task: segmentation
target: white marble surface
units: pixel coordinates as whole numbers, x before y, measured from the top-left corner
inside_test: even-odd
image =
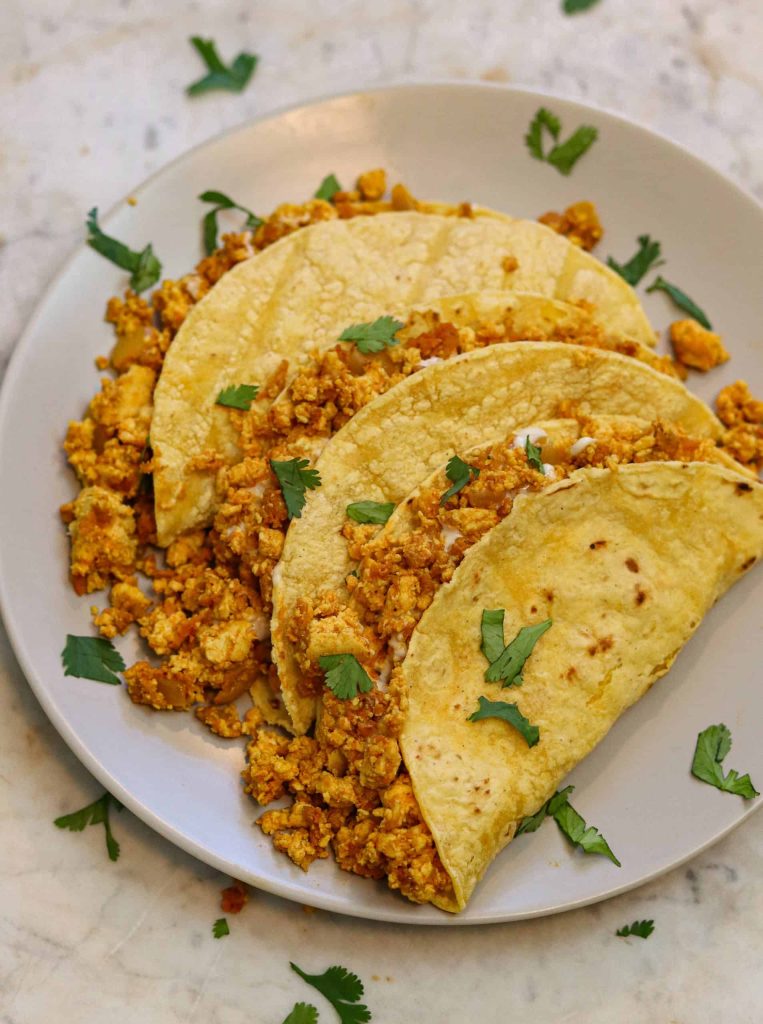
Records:
[[[556,918],[477,929],[422,930],[364,923],[304,910],[258,892],[221,941],[209,933],[225,879],[150,832],[126,811],[115,818],[123,855],[117,865],[107,861],[100,829],[74,835],[54,830],[51,819],[92,799],[101,791],[50,727],[25,684],[0,627],[0,1016],[0,1024],[123,1022],[250,1024],[282,1021],[295,1001],[314,995],[288,968],[290,958],[312,971],[343,962],[365,979],[367,1001],[378,1022],[465,1021],[584,1024],[692,1024],[714,1020],[752,1024],[763,1019],[763,816],[758,815],[689,865],[625,897]],[[3,0],[0,21],[0,296],[0,363],[2,367],[46,282],[82,234],[83,213],[96,203],[105,209],[160,165],[221,129],[293,101],[395,79],[471,78],[527,84],[608,105],[674,136],[763,199],[762,70],[763,10],[758,0],[603,0],[592,13],[563,19],[556,0],[391,0],[379,5],[337,0],[162,0]],[[182,87],[199,75],[198,61],[185,40],[194,33],[214,36],[226,56],[246,47],[262,56],[255,80],[242,96],[219,93],[189,102]],[[657,930],[647,942],[614,938],[615,928],[638,917],[654,917]],[[336,1017],[315,994],[324,1022]]]

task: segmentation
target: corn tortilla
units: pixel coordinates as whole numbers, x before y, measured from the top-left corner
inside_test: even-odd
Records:
[[[664,675],[711,605],[763,554],[763,485],[717,464],[647,463],[608,469],[584,469],[546,490],[518,497],[510,515],[469,551],[448,585],[441,588],[414,633],[403,668],[409,703],[400,745],[422,811],[453,884],[457,900],[442,909],[461,910],[493,857],[512,839],[520,821],[551,796],[567,773],[602,739],[620,715]],[[487,663],[480,651],[480,618],[484,609],[505,608],[504,635],[508,642],[524,626],[550,617],[554,623],[538,642],[524,668],[522,687],[508,691],[483,680]],[[468,722],[480,696],[513,701],[540,732],[539,744],[530,748],[518,732],[502,721]]]
[[[208,524],[215,508],[214,471],[192,470],[191,460],[213,450],[228,464],[240,457],[227,411],[215,405],[217,394],[228,385],[263,382],[284,358],[293,362],[309,345],[330,345],[347,325],[400,311],[444,294],[487,288],[532,291],[563,300],[588,300],[611,331],[629,336],[646,345],[654,345],[655,336],[632,288],[617,274],[555,232],[536,222],[517,220],[489,210],[471,218],[407,212],[324,222],[295,232],[230,270],[188,314],[168,351],[156,390],[151,435],[154,458],[155,508],[159,541],[164,547],[186,529]],[[517,269],[506,270],[505,257],[514,256]]]

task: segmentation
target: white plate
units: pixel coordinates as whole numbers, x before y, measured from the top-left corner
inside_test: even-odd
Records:
[[[67,421],[80,416],[98,384],[93,357],[109,350],[113,337],[101,320],[106,297],[125,288],[125,275],[84,245],[66,265],[39,306],[11,362],[0,403],[0,599],[14,649],[33,688],[56,728],[89,770],[135,813],[173,842],[231,875],[303,903],[367,918],[433,924],[464,924],[518,919],[579,906],[636,886],[694,855],[738,824],[761,801],[746,803],[692,779],[689,767],[698,730],[723,720],[734,733],[728,764],[763,780],[763,747],[759,739],[763,694],[760,684],[760,571],[747,576],[710,614],[669,673],[623,720],[572,775],[578,811],[603,831],[624,866],[573,852],[552,824],[516,841],[496,860],[466,912],[455,919],[431,908],[411,906],[379,884],[341,873],[331,862],[316,863],[306,875],[273,849],[252,823],[259,812],[238,786],[242,745],[216,739],[188,714],[158,714],[132,705],[123,690],[63,676],[60,657],[66,633],[89,633],[89,598],[76,598],[67,581],[68,546],[55,509],[76,492],[60,448]],[[258,212],[311,194],[329,170],[347,184],[363,169],[382,165],[420,196],[453,201],[469,199],[529,218],[584,197],[596,201],[607,233],[598,256],[630,257],[638,234],[649,233],[663,242],[666,276],[696,298],[725,337],[734,360],[705,378],[694,375],[689,384],[708,400],[726,383],[741,376],[763,391],[763,290],[760,286],[763,211],[734,185],[669,141],[608,113],[538,94],[491,86],[428,85],[388,88],[292,109],[224,135],[185,155],[137,190],[138,206],[120,205],[102,222],[109,232],[140,249],[150,239],[171,278],[188,270],[200,255],[200,191],[219,188]],[[601,138],[567,178],[529,157],[522,136],[540,104],[549,105],[563,120],[565,134],[584,122],[598,126]],[[660,294],[645,301],[654,323],[664,326],[679,315]],[[133,638],[117,642],[127,658],[139,651]]]

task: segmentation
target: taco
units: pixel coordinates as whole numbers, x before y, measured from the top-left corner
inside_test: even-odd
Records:
[[[374,686],[350,699],[323,689],[315,737],[288,738],[261,731],[249,746],[245,788],[262,804],[290,792],[296,798],[292,807],[266,812],[258,822],[278,847],[304,869],[331,846],[342,869],[382,879],[416,902],[431,902],[447,910],[461,910],[480,875],[525,815],[533,814],[550,796],[561,777],[601,738],[618,714],[666,670],[711,603],[763,552],[763,487],[709,441],[690,438],[677,428],[616,416],[540,423],[500,442],[467,453],[474,472],[463,489],[442,501],[451,480],[442,467],[397,509],[379,534],[364,545],[354,587],[343,608],[333,597],[317,615],[314,657],[355,658]],[[527,776],[515,776],[523,802],[509,826],[498,815],[519,798],[507,795],[524,741],[506,740],[515,760],[497,778],[480,759],[483,741],[491,757],[497,726],[513,733],[505,723],[465,722],[480,696],[500,697],[500,687],[483,682],[488,663],[480,653],[480,611],[501,607],[506,642],[523,626],[568,615],[573,623],[558,631],[575,642],[532,687],[513,692],[526,718],[544,735],[537,706],[554,671],[565,672],[549,691],[558,705],[542,722],[555,715],[573,735],[592,736],[589,746],[562,738],[550,754],[564,767],[557,772],[533,750]],[[538,436],[550,464],[528,465],[527,438]],[[469,763],[469,785],[457,790],[466,773],[442,774],[448,758]],[[628,701],[610,701],[603,685],[611,673]],[[487,596],[485,566],[504,586]],[[516,585],[518,613],[503,593]],[[479,689],[468,702],[456,687]],[[475,658],[482,666],[461,678]],[[555,519],[533,511],[553,507]],[[586,576],[595,553],[596,578]],[[549,466],[563,479],[551,481]],[[566,748],[580,755],[570,762]]]
[[[296,733],[306,732],[314,717],[317,688],[306,675],[298,647],[304,636],[304,628],[322,591],[346,595],[345,581],[353,566],[342,537],[346,506],[357,501],[399,502],[454,451],[503,437],[510,431],[539,420],[565,414],[565,405],[585,415],[617,414],[664,419],[678,424],[697,438],[718,438],[721,427],[708,408],[679,382],[642,363],[616,353],[550,342],[520,343],[488,347],[432,366],[406,379],[359,411],[331,441],[317,464],[322,486],[311,492],[301,518],[292,521],[273,580],[272,643],[282,696]]]
[[[480,211],[472,218],[410,212],[381,214],[349,220],[329,220],[293,233],[230,270],[188,314],[168,351],[155,393],[151,438],[154,455],[155,506],[159,543],[164,546],[188,528],[209,524],[216,504],[215,471],[241,457],[227,411],[216,405],[218,394],[228,386],[263,383],[285,360],[292,362],[309,346],[332,345],[347,325],[398,312],[439,296],[473,289],[508,288],[565,300],[590,302],[609,331],[651,346],[656,339],[632,288],[617,274],[555,232],[536,222],[518,220],[490,211]]]
[[[491,860],[510,841],[523,818],[538,811],[569,771],[603,738],[619,716],[665,674],[712,604],[763,555],[763,486],[722,466],[698,463],[650,464],[583,470],[543,491],[517,496],[512,513],[467,554],[449,585],[440,590],[414,633],[401,670],[407,705],[399,744],[416,798],[454,889],[431,900],[446,910],[462,909]],[[482,611],[503,609],[506,642],[529,624],[551,621],[522,670],[522,687],[512,692],[523,715],[540,731],[534,747],[504,721],[469,721],[481,697],[497,698],[502,687],[485,681],[486,659],[479,646]]]

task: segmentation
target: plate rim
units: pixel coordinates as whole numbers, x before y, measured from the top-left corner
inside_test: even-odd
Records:
[[[314,98],[297,100],[242,121],[196,143],[161,166],[113,203],[99,220],[105,226],[131,196],[139,196],[165,174],[200,151],[231,136],[297,111],[308,110],[337,100],[361,98],[373,94],[444,89],[459,92],[495,92],[533,97],[542,102],[563,102],[637,130],[659,140],[705,173],[709,173],[726,189],[730,188],[761,217],[763,205],[749,190],[664,133],[607,106],[521,85],[437,78],[396,80],[359,89],[326,92]],[[3,546],[0,542],[0,613],[12,650],[25,680],[54,728],[86,770],[148,826],[178,848],[230,876],[232,863],[197,843],[161,817],[124,788],[85,745],[38,681],[16,620],[3,567]],[[316,890],[308,900],[311,906],[352,918],[424,926],[476,926],[526,920],[562,913],[607,900],[648,883],[694,859],[749,818],[763,803],[762,799],[743,806],[739,816],[686,855],[660,867],[643,877],[558,906],[525,912],[484,914],[478,919],[444,913],[417,920],[415,907],[404,904],[398,909],[375,908],[372,914],[361,907],[338,905],[335,897]],[[42,291],[11,352],[0,387],[0,439],[5,436],[13,385],[19,376],[36,327],[50,299],[78,255],[88,245],[83,238],[67,254],[56,272]],[[306,903],[305,893],[290,882],[271,878],[262,879],[250,873],[248,880],[255,887],[293,902]],[[235,874],[244,874],[237,865]]]

